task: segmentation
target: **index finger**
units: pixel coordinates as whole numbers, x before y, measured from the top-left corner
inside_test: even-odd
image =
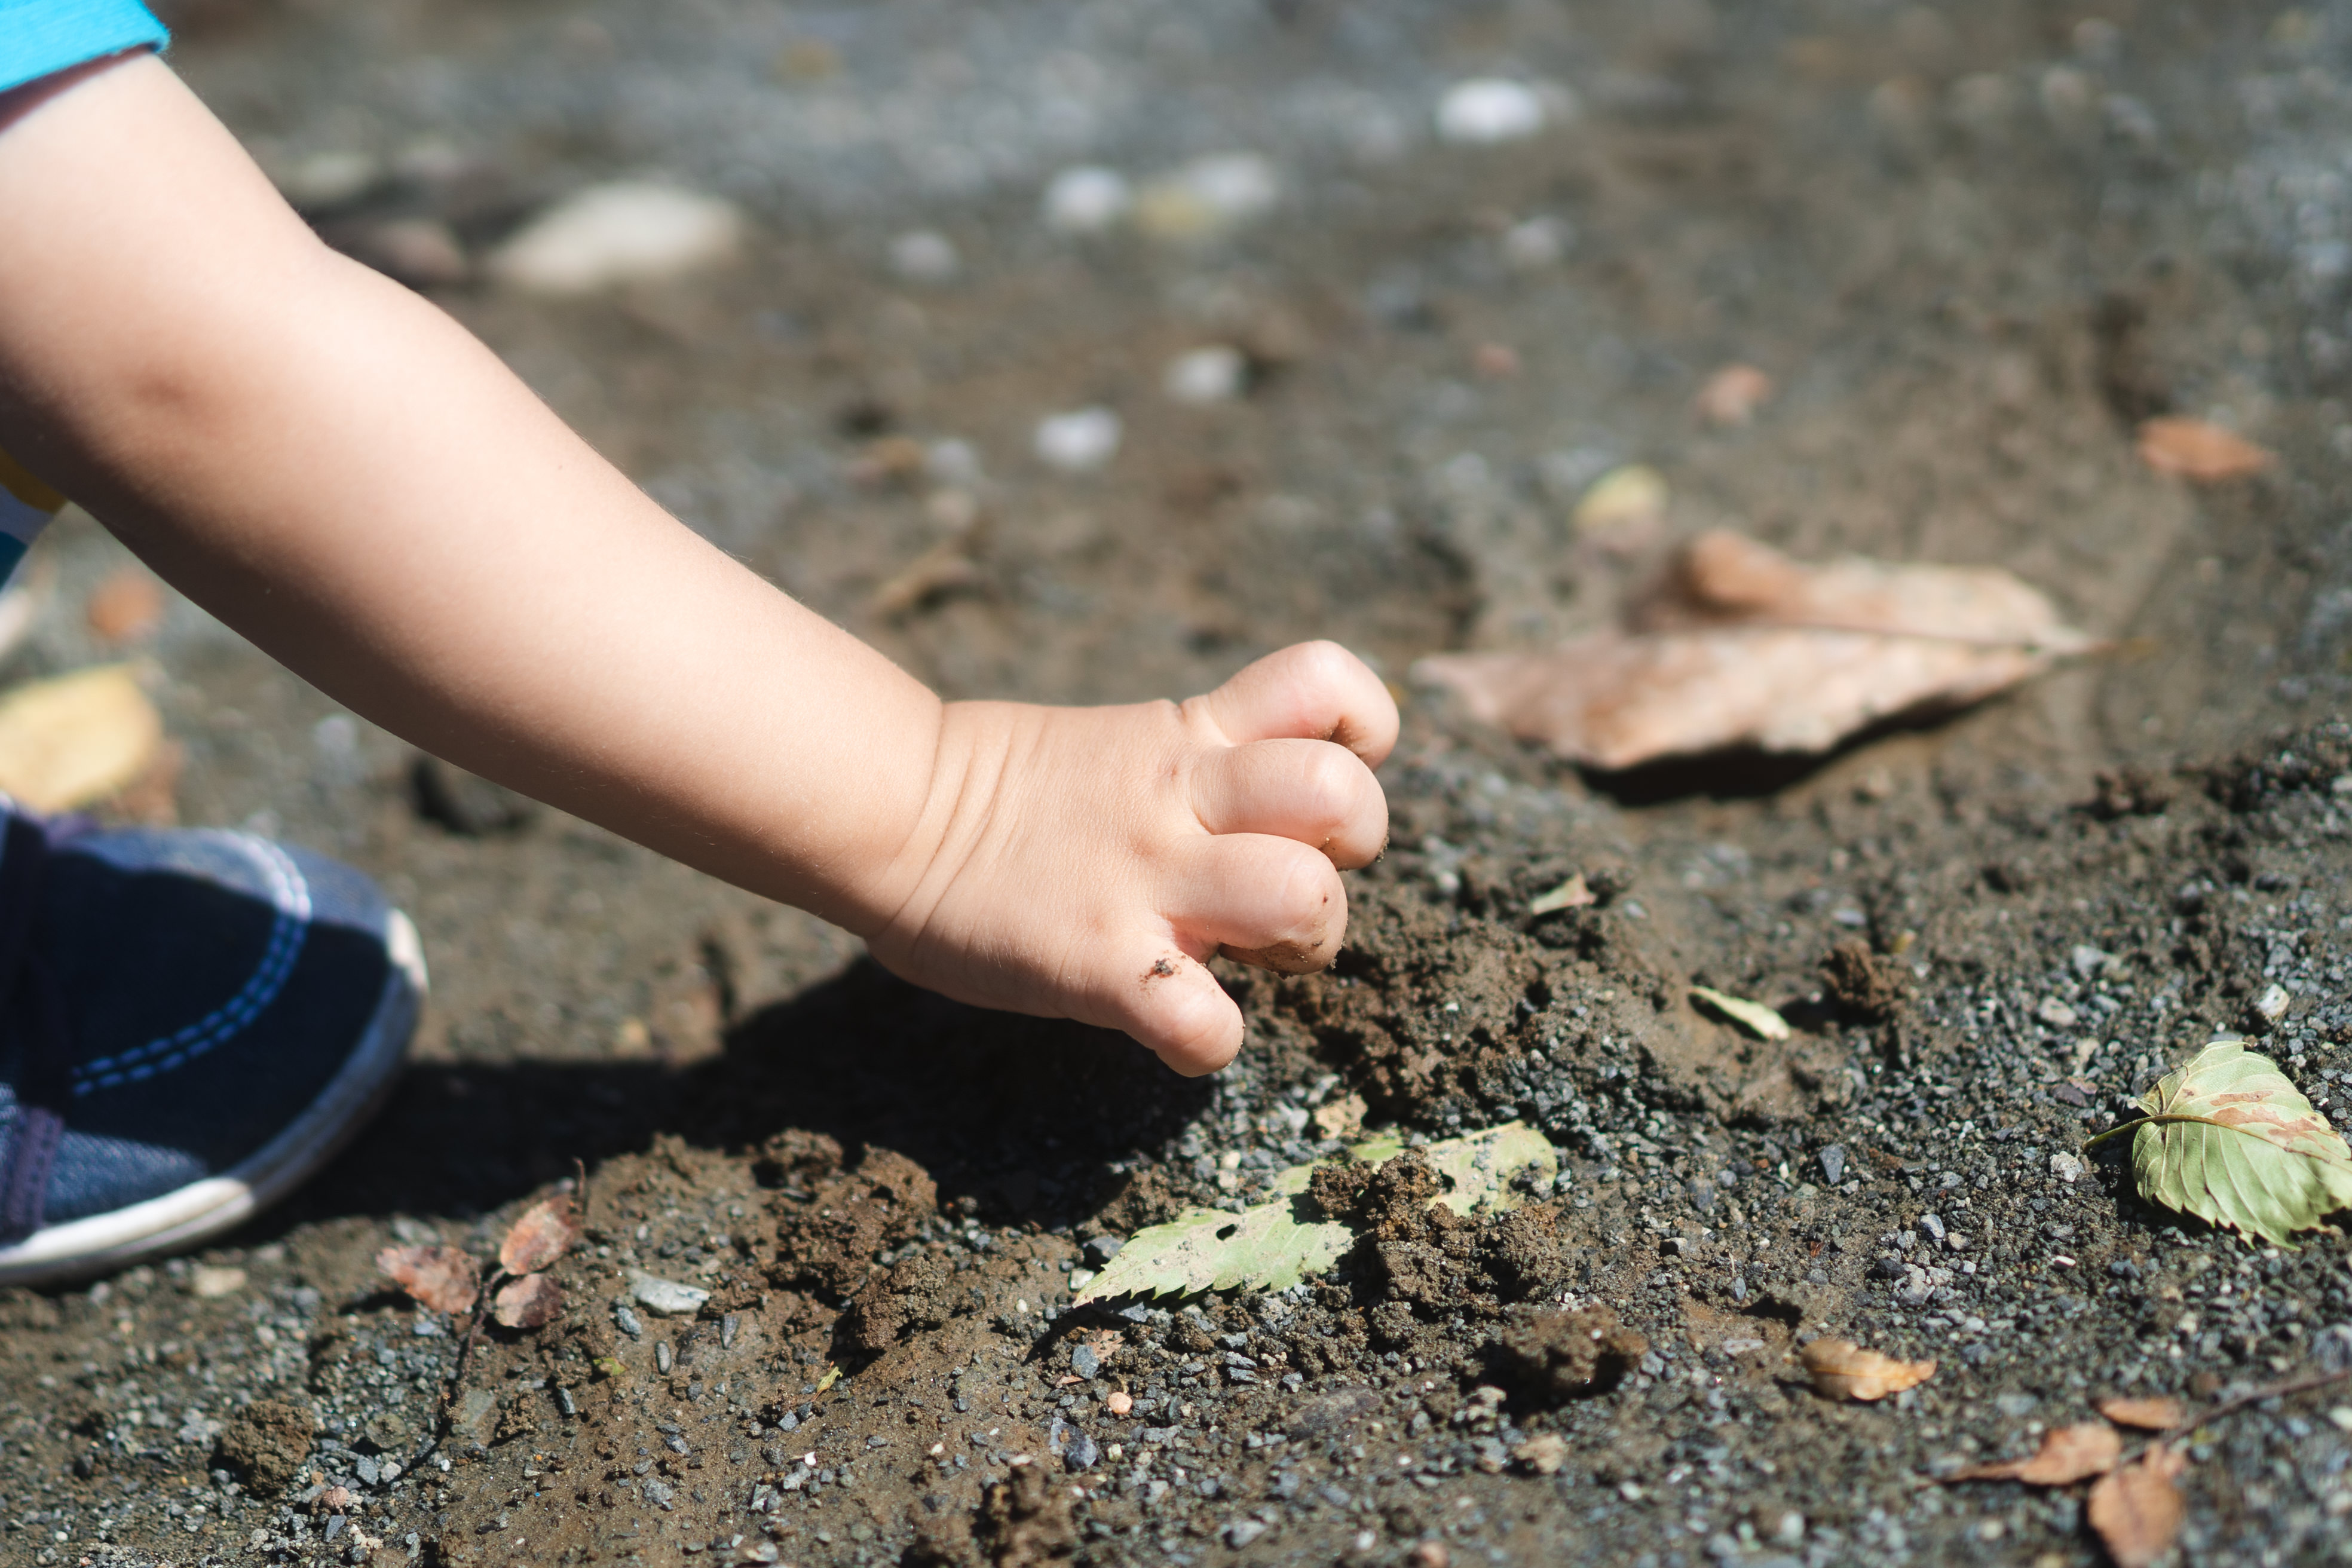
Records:
[[[1186,702],[1185,709],[1203,714],[1234,744],[1276,739],[1316,739],[1341,745],[1375,768],[1385,759],[1396,742],[1400,721],[1395,703],[1384,685],[1360,659],[1334,642],[1316,641],[1295,645],[1252,662],[1212,692]]]

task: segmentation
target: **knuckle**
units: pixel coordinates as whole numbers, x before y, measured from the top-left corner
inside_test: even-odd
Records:
[[[1308,820],[1327,836],[1346,827],[1359,815],[1367,772],[1350,752],[1327,744],[1318,744],[1307,758],[1301,791],[1302,800]]]

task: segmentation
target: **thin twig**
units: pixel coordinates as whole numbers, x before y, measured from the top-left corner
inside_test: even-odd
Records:
[[[2326,1387],[2352,1379],[2352,1367],[2342,1371],[2315,1373],[2248,1392],[2190,1416],[2150,1440],[2149,1447],[2171,1443],[2201,1426],[2262,1402]]]
[[[499,1284],[509,1278],[502,1268],[494,1268],[481,1288],[477,1307],[461,1343],[457,1361],[442,1394],[442,1404],[445,1409],[450,1405],[466,1372],[471,1349],[478,1338],[483,1323],[491,1311],[495,1290]]]

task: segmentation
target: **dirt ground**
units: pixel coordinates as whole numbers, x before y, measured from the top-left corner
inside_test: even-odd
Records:
[[[436,988],[410,1075],[382,1121],[283,1209],[201,1256],[0,1302],[0,1560],[30,1563],[2096,1563],[2080,1492],[1927,1479],[2022,1451],[2112,1392],[2222,1398],[2352,1363],[2344,1237],[2257,1250],[2137,1201],[2115,1146],[2074,1153],[2216,1026],[2249,1030],[2336,1121],[2352,1121],[2351,515],[2347,6],[2211,4],[1411,4],[641,5],[212,0],[183,9],[178,66],[341,244],[431,217],[477,253],[566,189],[649,170],[728,194],[759,226],[736,268],[588,301],[534,301],[464,280],[430,290],[679,516],[949,693],[1088,702],[1187,693],[1296,638],[1334,637],[1375,662],[1404,700],[1390,855],[1350,880],[1351,941],[1329,974],[1286,981],[1233,968],[1252,1045],[1216,1079],[1180,1081],[1119,1037],[951,1006],[883,975],[845,935],[421,763],[179,600],[152,647],[191,822],[256,825],[378,875],[420,921]],[[1732,525],[1790,551],[2006,565],[2111,647],[1969,713],[1877,733],[1819,763],[1738,757],[1595,779],[1546,761],[1406,683],[1412,659],[1439,648],[1530,647],[1605,623],[1643,567],[1579,545],[1567,513],[1585,481],[1626,459],[1667,476],[1675,531]],[[1560,1147],[1562,1177],[1510,1216],[1447,1225],[1366,1196],[1377,1234],[1330,1275],[1282,1293],[1070,1307],[1114,1240],[1196,1203],[1239,1206],[1277,1169],[1338,1150],[1314,1116],[1359,1097],[1369,1125],[1436,1137],[1523,1117]],[[2352,1384],[2249,1406],[2191,1435],[2187,1558],[2261,1565],[2352,1558]],[[438,1239],[489,1255],[508,1221],[584,1172],[589,1244],[557,1268],[568,1314],[473,1346],[375,1274],[380,1247]],[[1203,243],[1050,233],[1037,193],[1070,163],[1158,171],[1241,148],[1282,176],[1270,214]],[[2197,490],[2143,467],[2131,425],[2164,410],[2229,423],[2281,454],[2269,474]],[[1447,82],[1491,73],[1557,83],[1550,127],[1508,146],[1444,146],[1427,129]],[[86,518],[54,534],[55,600],[12,675],[96,658],[78,606],[124,555]],[[1939,1363],[1926,1384],[1875,1406],[1814,1395],[1790,1352],[1825,1331]],[[1088,404],[1120,413],[1124,444],[1099,473],[1060,474],[1031,455],[1037,418]],[[1207,342],[1244,352],[1245,395],[1196,407],[1162,395],[1168,359]],[[1728,362],[1764,367],[1779,391],[1745,428],[1702,426],[1690,399]],[[1692,1008],[1694,983],[1771,1002],[1798,1030],[1769,1047]],[[951,243],[953,276],[889,265],[893,237],[921,229]],[[1579,871],[1600,901],[1538,918],[1529,902]],[[709,1291],[698,1310],[655,1312],[644,1275]]]

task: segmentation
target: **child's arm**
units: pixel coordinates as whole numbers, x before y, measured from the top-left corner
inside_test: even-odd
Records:
[[[808,908],[858,932],[893,970],[968,1001],[1123,1027],[1188,1073],[1223,1066],[1240,1044],[1240,1015],[1200,963],[1220,948],[1288,970],[1328,963],[1345,927],[1339,867],[1368,861],[1385,837],[1385,804],[1370,772],[1394,741],[1395,709],[1370,671],[1329,644],[1286,649],[1192,702],[1082,710],[940,700],[881,657],[679,526],[575,437],[488,351],[434,306],[321,247],[218,123],[161,62],[143,57],[70,73],[0,98],[0,447],[87,506],[166,578],[338,700],[424,747],[749,889]]]

